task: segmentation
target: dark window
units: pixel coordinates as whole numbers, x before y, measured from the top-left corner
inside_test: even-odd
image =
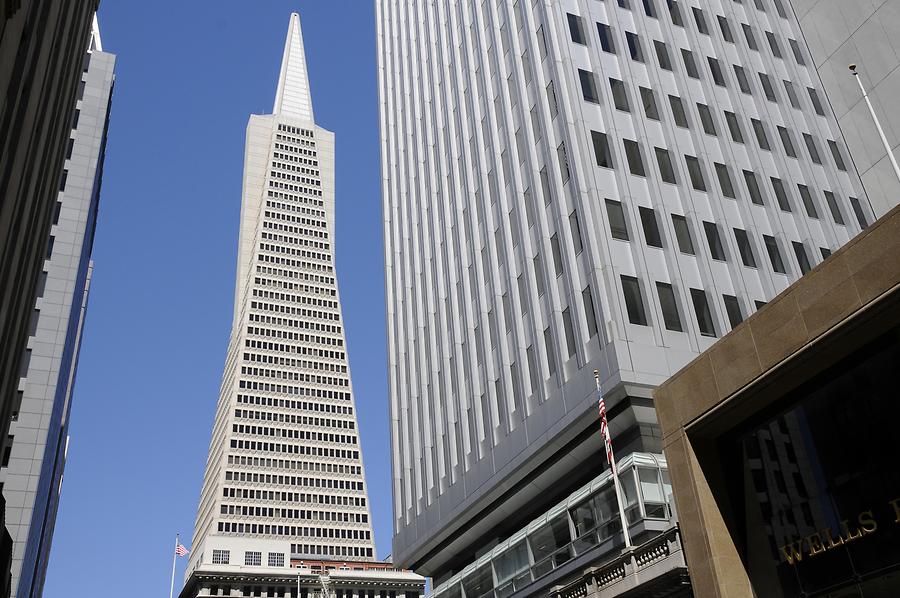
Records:
[[[624,139],[623,143],[630,172],[635,175],[640,176],[645,176],[645,171],[641,156],[640,148],[637,142],[629,139]]]
[[[677,182],[673,166],[668,151],[664,149],[656,147],[655,152],[662,180],[668,183],[676,184]]]
[[[65,188],[67,180],[68,170],[64,169],[61,176],[60,180],[59,191],[65,191]]]
[[[586,45],[586,39],[582,25],[582,21],[581,17],[568,13],[567,14],[568,24],[572,41],[577,44]]]
[[[749,48],[752,50],[759,50],[752,30],[750,26],[746,24],[742,24],[742,28]]]
[[[842,171],[846,171],[845,164],[843,160],[842,155],[836,141],[832,140],[828,140],[828,144],[837,168]]]
[[[576,352],[576,343],[570,309],[567,307],[562,313],[563,324],[567,348],[568,353],[568,357],[574,356]]]
[[[673,225],[678,246],[680,251],[687,254],[695,255],[695,252],[689,226],[685,216],[672,214]]]
[[[594,336],[598,333],[598,327],[595,308],[590,284],[583,289],[582,296],[584,307],[587,326],[590,338]]]
[[[778,14],[781,18],[787,19],[788,17],[786,13],[781,0],[773,0],[776,10]]]
[[[814,163],[818,164],[822,164],[821,158],[816,145],[813,137],[809,134],[803,132],[803,137],[809,153],[811,159]]]
[[[626,9],[627,10],[631,10],[631,7],[630,0],[618,0],[618,5],[622,8]]]
[[[806,185],[798,184],[798,189],[807,214],[811,218],[818,219],[819,217],[810,189]]]
[[[771,80],[767,74],[763,73],[758,73],[765,95],[768,100],[772,102],[777,102],[777,97],[774,88],[771,83]]]
[[[628,241],[629,237],[624,211],[621,202],[609,199],[606,199],[605,202],[610,223],[610,231],[613,238],[616,239]]]
[[[732,329],[736,327],[743,321],[743,317],[738,299],[735,296],[724,294],[723,297],[727,315]]]
[[[616,108],[623,111],[629,112],[630,108],[624,84],[621,80],[610,78],[609,80],[614,102],[615,109]]]
[[[641,325],[647,325],[646,315],[642,299],[639,282],[637,278],[621,274],[621,278],[628,316],[631,323]]]
[[[801,106],[793,85],[790,81],[783,80],[784,87],[787,94],[792,107],[796,109],[801,109]]]
[[[667,0],[669,10],[673,25],[683,27],[683,20],[677,0]]]
[[[835,195],[829,191],[824,191],[825,198],[835,223],[841,225],[846,225],[841,211]]]
[[[791,212],[792,208],[788,197],[786,189],[781,179],[774,177],[770,177],[770,178],[775,196],[780,209],[787,212]]]
[[[554,347],[552,331],[550,327],[547,327],[544,331],[544,340],[549,376],[555,375],[556,371],[556,361],[554,357]]]
[[[831,256],[832,253],[830,249],[822,247],[819,249],[824,260]]]
[[[639,87],[641,97],[647,118],[655,120],[660,120],[658,108],[653,91],[651,89],[643,87]]]
[[[723,261],[726,259],[723,245],[716,224],[712,222],[704,221],[703,224],[711,255],[714,260]]]
[[[613,167],[612,157],[610,152],[606,134],[595,131],[591,131],[593,145],[594,147],[596,161],[598,166],[609,168]]]
[[[669,95],[670,106],[672,110],[674,120],[677,126],[684,128],[688,128],[688,124],[681,99],[677,96]]]
[[[582,69],[578,69],[578,72],[583,94],[583,100],[594,103],[599,103],[599,96],[596,85],[594,73]]]
[[[767,303],[768,302],[755,300],[754,303],[757,310],[761,309],[763,307],[767,304]]]
[[[749,238],[745,230],[737,228],[734,228],[733,230],[741,258],[744,265],[748,267],[756,268],[757,264],[755,258]]]
[[[821,116],[825,116],[824,109],[820,101],[816,91],[812,88],[807,88],[812,103],[817,114]]]
[[[736,77],[738,81],[739,87],[742,92],[746,94],[752,94],[752,93],[746,73],[743,67],[737,65],[733,65]]]
[[[729,171],[726,165],[718,163],[714,163],[715,168],[721,191],[723,196],[736,199],[735,191],[731,180]]]
[[[869,226],[866,215],[861,204],[857,198],[851,196],[849,199],[859,225],[863,230]]]
[[[648,17],[654,18],[658,17],[654,0],[643,0],[643,4],[645,13]]]
[[[602,50],[609,53],[616,54],[614,39],[611,28],[607,25],[599,22],[597,24],[598,35]]]
[[[693,305],[701,334],[705,336],[716,336],[716,333],[706,294],[704,290],[691,288],[690,291]]]
[[[759,205],[764,205],[763,197],[755,174],[751,171],[744,170],[743,173],[745,181],[752,203]]]
[[[789,45],[790,45],[796,61],[800,65],[805,65],[805,61],[800,47],[797,41],[789,38]]]
[[[777,129],[786,154],[790,157],[797,158],[796,150],[795,150],[790,133],[786,128],[781,126],[777,126]]]
[[[708,27],[702,9],[696,7],[692,7],[693,14],[698,30],[702,34],[709,35]]]
[[[701,103],[697,103],[697,107],[702,125],[705,132],[710,135],[716,136],[717,133],[714,121],[710,110],[708,106]]]
[[[553,261],[555,274],[557,278],[563,274],[563,266],[558,233],[552,235],[550,239],[551,245],[551,250]]]
[[[664,323],[666,329],[674,331],[683,332],[683,328],[681,323],[673,288],[671,284],[656,282],[657,291],[663,315]]]
[[[663,246],[654,209],[643,207],[639,207],[639,213],[645,238],[647,245],[655,247],[662,248]]]
[[[737,116],[732,112],[724,111],[727,125],[733,141],[740,143],[744,143],[744,139]]]
[[[774,237],[767,235],[763,235],[765,244],[773,270],[779,273],[786,273],[785,267],[777,241]]]
[[[644,57],[639,37],[636,34],[626,31],[626,40],[631,58],[636,61],[640,62],[644,62]]]
[[[771,147],[763,124],[760,120],[750,118],[751,120],[758,143],[761,149],[770,151]]]
[[[664,42],[658,40],[654,40],[654,44],[660,68],[671,71],[672,69],[671,62],[666,45]]]
[[[717,17],[719,26],[724,40],[727,42],[734,43],[733,37],[728,21],[726,17],[719,15]]]
[[[811,266],[805,248],[803,244],[795,241],[792,245],[802,274],[806,274],[811,270]]]
[[[724,87],[726,86],[723,73],[718,60],[712,57],[708,57],[708,61],[710,69],[714,82],[718,85]]]
[[[583,245],[578,215],[576,211],[572,211],[569,216],[570,229],[572,236],[573,248],[576,255],[580,254],[583,250]]]
[[[703,191],[707,190],[705,181],[699,161],[696,157],[684,155],[686,162],[693,188],[697,190]]]
[[[692,52],[683,48],[681,51],[686,71],[689,77],[700,79],[699,74]]]
[[[782,58],[780,46],[776,37],[774,33],[766,31],[766,36],[771,50],[773,54],[776,58]]]

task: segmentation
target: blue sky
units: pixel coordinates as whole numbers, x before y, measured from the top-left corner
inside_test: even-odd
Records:
[[[336,260],[379,557],[390,554],[391,510],[374,14],[372,0],[147,2],[104,0],[99,16],[104,49],[117,55],[116,80],[94,255],[94,278],[74,397],[68,458],[45,592],[47,598],[69,596],[72,588],[95,588],[97,595],[111,595],[125,589],[136,598],[167,595],[174,533],[191,536],[231,321],[245,126],[250,113],[270,113],[290,12],[300,12],[317,124],[336,132]],[[180,585],[183,559],[175,583]]]

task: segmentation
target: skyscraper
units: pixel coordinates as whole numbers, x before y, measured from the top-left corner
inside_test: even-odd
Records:
[[[658,385],[872,221],[871,212],[795,20],[777,0],[582,0],[420,1],[378,0],[377,10],[390,398],[394,488],[394,562],[434,577],[437,596],[548,592],[611,557],[617,538],[608,507],[590,497],[606,481],[592,370],[599,370],[617,456],[636,468],[624,483],[631,532],[640,543],[659,532],[669,490],[651,392]]]
[[[323,592],[366,597],[366,588],[377,587],[418,595],[425,584],[422,578],[375,561],[374,544],[334,261],[334,133],[315,125],[299,17],[293,13],[284,50],[272,115],[251,115],[247,128],[233,328],[228,350],[183,595],[196,595],[209,589],[206,574],[213,570],[216,588],[224,582],[245,588],[243,596],[258,595],[253,579],[277,585],[278,597],[294,591],[295,583],[301,594]]]
[[[56,199],[47,250],[30,319],[30,330],[17,387],[22,395],[12,416],[7,443],[0,468],[0,483],[7,506],[7,526],[13,540],[12,591],[19,598],[41,597],[48,562],[66,456],[68,425],[92,270],[91,254],[96,224],[114,78],[115,55],[102,51],[99,29],[95,18],[89,47],[79,63],[83,69],[70,135],[64,146],[63,179]]]

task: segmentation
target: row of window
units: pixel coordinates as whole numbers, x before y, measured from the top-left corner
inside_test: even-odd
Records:
[[[270,474],[258,473],[259,468],[270,468],[291,470],[325,472],[352,475],[362,475],[361,466],[335,463],[328,463],[300,461],[285,459],[240,455],[229,455],[227,461],[229,465],[240,465],[254,468],[254,472],[240,473],[240,481],[261,482],[268,480],[277,479]],[[239,480],[236,472],[234,480]]]

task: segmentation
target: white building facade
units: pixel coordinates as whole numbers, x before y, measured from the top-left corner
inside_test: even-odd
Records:
[[[618,458],[634,452],[662,453],[651,391],[663,381],[874,220],[793,14],[778,0],[412,0],[376,1],[394,505],[394,561],[435,578],[437,587],[606,469],[599,435],[593,370],[599,370]]]
[[[299,16],[292,14],[272,115],[251,115],[247,129],[233,330],[229,345],[195,529],[187,578],[199,567],[208,542],[256,540],[278,543],[283,564],[304,558],[374,561],[374,544],[334,261],[334,135],[314,123]]]

